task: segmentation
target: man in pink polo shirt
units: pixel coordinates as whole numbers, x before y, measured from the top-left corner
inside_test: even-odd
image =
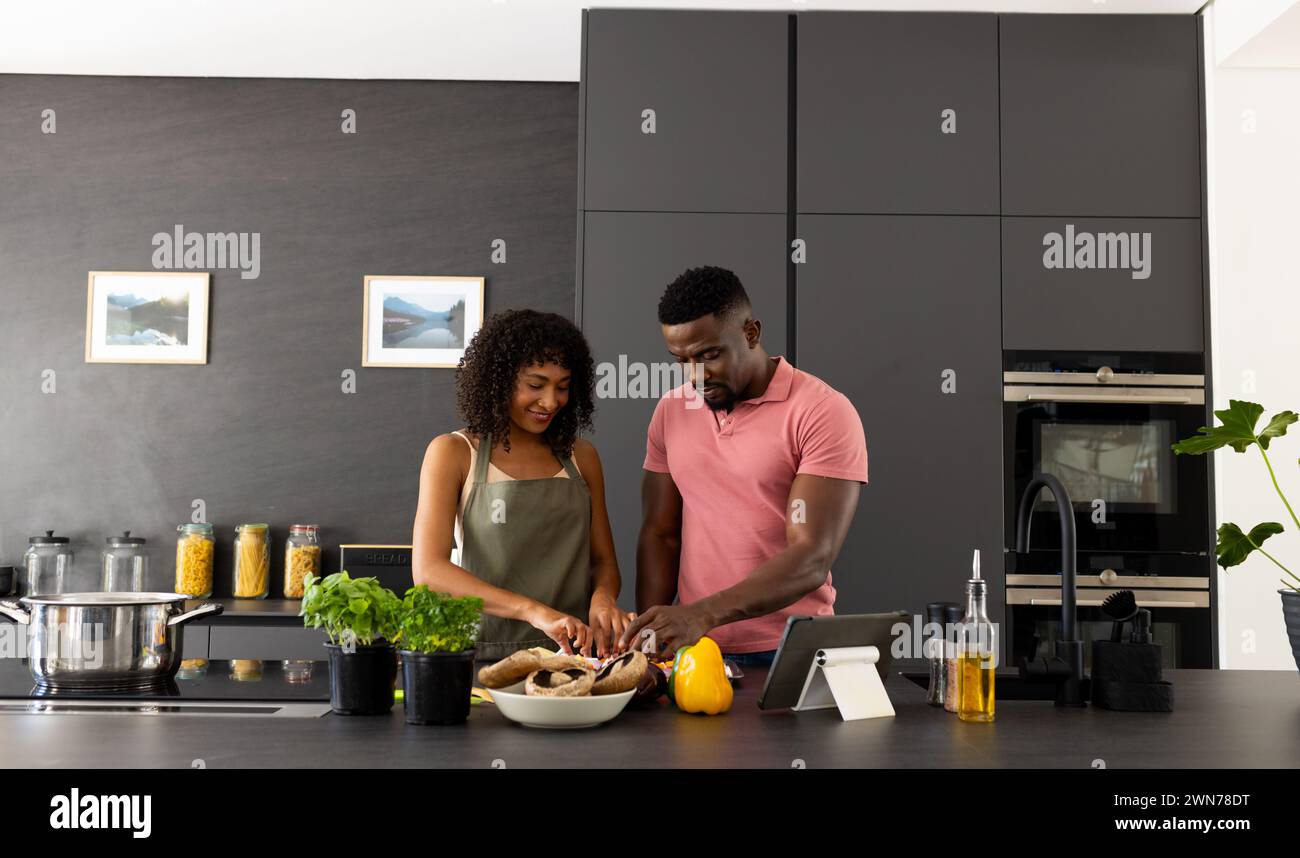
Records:
[[[724,652],[747,664],[770,664],[789,615],[833,615],[835,594],[830,572],[855,513],[861,484],[867,482],[867,449],[860,419],[850,400],[811,374],[797,370],[781,357],[769,357],[760,343],[761,325],[737,276],[723,268],[705,267],[688,270],[667,287],[657,311],[669,351],[689,368],[689,382],[660,399],[649,426],[643,481],[643,522],[637,550],[637,617],[621,638],[624,645],[636,647],[651,629],[662,654],[670,654],[708,634]]]

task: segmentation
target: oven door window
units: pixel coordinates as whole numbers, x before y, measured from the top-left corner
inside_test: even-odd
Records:
[[[1122,552],[1202,552],[1208,550],[1208,472],[1204,456],[1174,455],[1170,445],[1193,434],[1204,421],[1200,407],[1098,403],[1033,402],[1009,405],[1011,458],[1008,491],[1008,545],[1014,545],[1015,516],[1019,500],[1034,473],[1054,474],[1066,488],[1073,505],[1079,549]],[[1033,549],[1060,548],[1059,525],[1054,514],[1034,515],[1030,537]],[[1055,500],[1046,489],[1038,495],[1034,512],[1055,510]]]

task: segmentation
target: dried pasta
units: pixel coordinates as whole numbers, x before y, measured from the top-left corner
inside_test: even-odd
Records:
[[[214,544],[212,540],[196,534],[188,534],[177,540],[175,592],[196,597],[205,597],[211,594],[213,587],[213,554]]]
[[[269,589],[269,558],[268,531],[264,528],[246,528],[240,530],[236,545],[234,596],[245,598],[260,598],[265,596]]]
[[[319,577],[320,571],[321,549],[320,545],[296,545],[290,544],[286,546],[284,596],[290,599],[301,599],[304,594],[304,578],[308,573]]]

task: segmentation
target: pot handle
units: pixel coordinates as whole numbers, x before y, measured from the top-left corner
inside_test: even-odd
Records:
[[[224,611],[224,605],[213,602],[203,604],[192,610],[170,617],[167,623],[169,627],[182,625],[205,616],[214,616],[220,614]]]
[[[17,623],[25,625],[29,624],[31,619],[31,615],[29,611],[24,610],[16,600],[0,600],[0,614],[3,614]]]

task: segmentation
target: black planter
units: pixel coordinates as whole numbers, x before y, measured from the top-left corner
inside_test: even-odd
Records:
[[[342,645],[326,643],[329,658],[331,705],[333,712],[344,715],[378,715],[390,712],[394,702],[397,664],[395,649],[391,645],[381,644],[365,646],[357,645],[354,652],[344,652]]]
[[[407,723],[423,725],[446,725],[463,723],[469,716],[475,651],[472,649],[459,653],[402,651],[405,719]]]
[[[1288,589],[1279,591],[1282,598],[1283,612],[1288,636],[1292,649],[1293,657],[1299,670],[1300,668],[1300,592]]]

